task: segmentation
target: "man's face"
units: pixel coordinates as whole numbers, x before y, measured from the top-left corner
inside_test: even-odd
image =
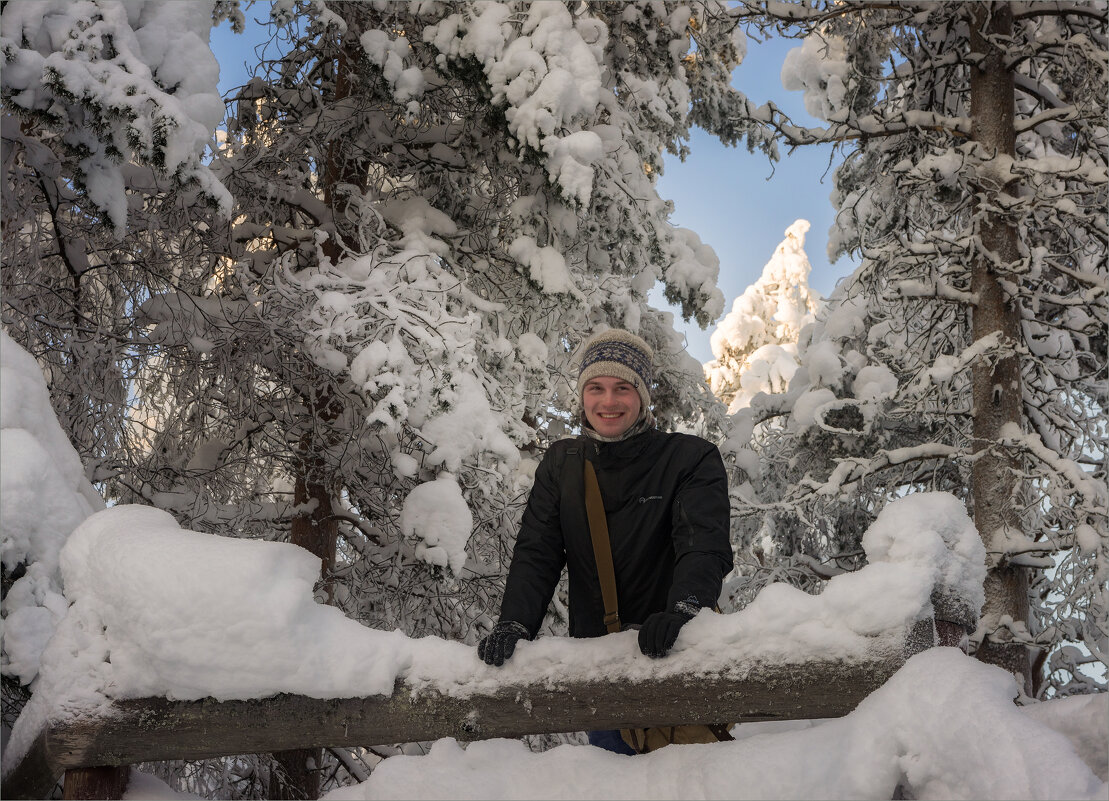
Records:
[[[612,438],[619,437],[637,421],[642,405],[638,391],[631,383],[619,378],[608,376],[599,376],[588,380],[583,389],[583,406],[586,418],[595,431],[602,436]]]

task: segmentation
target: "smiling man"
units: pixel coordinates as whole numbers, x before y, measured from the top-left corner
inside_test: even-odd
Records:
[[[581,349],[578,388],[582,412],[582,435],[553,443],[537,469],[510,566],[499,621],[479,645],[478,654],[487,664],[500,666],[513,655],[518,640],[536,637],[564,566],[568,574],[569,633],[575,637],[602,636],[614,627],[639,628],[638,643],[642,653],[659,659],[670,651],[683,625],[703,608],[716,605],[723,578],[732,567],[727,476],[718,449],[706,440],[687,434],[661,432],[655,427],[650,394],[653,377],[653,350],[639,336],[614,328],[593,336]],[[586,461],[594,468],[607,526],[618,607],[618,623],[606,624],[606,609],[586,505]],[[615,732],[590,732],[590,742],[621,753],[633,753]]]

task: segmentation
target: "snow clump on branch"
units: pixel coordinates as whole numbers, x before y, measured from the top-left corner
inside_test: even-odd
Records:
[[[466,560],[465,546],[473,527],[473,518],[456,479],[446,473],[439,476],[436,480],[420,484],[411,491],[405,501],[400,516],[400,526],[406,536],[419,538],[422,542],[416,548],[415,556],[431,564],[449,568],[453,576],[459,575]]]
[[[124,235],[128,215],[125,172],[131,159],[185,185],[194,183],[225,215],[231,211],[231,196],[201,161],[225,110],[218,91],[219,66],[208,44],[215,3],[186,3],[53,0],[6,6],[0,46],[5,57],[0,85],[9,104],[40,124],[56,130],[69,148],[84,151],[75,179],[98,209],[106,215],[118,238]]]

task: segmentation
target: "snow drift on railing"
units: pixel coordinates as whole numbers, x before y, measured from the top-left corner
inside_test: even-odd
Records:
[[[911,519],[893,519],[901,502],[890,505],[876,523],[880,536],[870,537],[882,560],[830,580],[822,594],[814,597],[784,585],[768,586],[745,610],[723,616],[706,611],[684,628],[673,652],[666,660],[651,660],[639,653],[633,631],[594,640],[547,638],[521,645],[514,659],[502,670],[481,664],[470,646],[433,637],[411,639],[400,632],[371,630],[312,598],[320,562],[306,551],[290,544],[227,538],[180,529],[170,514],[147,506],[118,506],[94,514],[74,532],[61,554],[61,566],[70,609],[43,655],[43,668],[32,699],[16,727],[4,758],[7,771],[46,721],[105,709],[115,699],[163,696],[172,699],[253,699],[287,692],[319,698],[358,697],[392,693],[395,681],[464,696],[510,683],[564,683],[596,677],[636,679],[744,671],[757,663],[847,659],[879,655],[901,646],[907,627],[932,614],[931,599],[936,584],[954,580],[949,592],[966,595],[980,590],[984,556],[972,524],[957,500],[937,492],[912,499]]]

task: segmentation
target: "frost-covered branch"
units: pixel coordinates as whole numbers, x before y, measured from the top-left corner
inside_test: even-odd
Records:
[[[802,486],[820,495],[833,495],[849,488],[851,484],[886,468],[911,462],[932,459],[949,459],[964,455],[954,447],[938,444],[927,444],[884,452],[871,459],[840,459],[828,479],[822,482],[806,479],[802,481]]]

